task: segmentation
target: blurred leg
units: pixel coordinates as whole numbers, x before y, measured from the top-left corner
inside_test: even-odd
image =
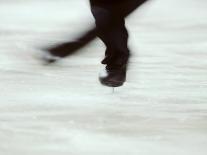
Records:
[[[54,46],[49,48],[50,49],[47,49],[52,55],[60,57],[65,57],[74,53],[79,49],[85,46],[86,45],[95,38],[96,38],[96,30],[97,29],[93,28],[87,32],[86,33],[82,35],[74,41],[72,42],[67,42],[60,44]]]

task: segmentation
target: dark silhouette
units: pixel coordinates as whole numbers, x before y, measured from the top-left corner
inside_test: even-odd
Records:
[[[128,41],[128,34],[127,30],[125,26],[125,18],[138,7],[142,4],[148,0],[90,0],[91,11],[95,19],[96,26],[84,34],[75,41],[73,42],[69,42],[63,43],[47,49],[50,55],[61,58],[66,57],[72,54],[84,46],[98,36],[104,43],[106,47],[105,57],[102,62],[102,64],[106,64],[106,73],[104,76],[100,76],[100,82],[105,85],[115,87],[123,85],[126,79],[126,74],[128,58],[129,58],[130,54],[127,43]],[[51,58],[46,60],[51,63],[57,60],[50,57]]]

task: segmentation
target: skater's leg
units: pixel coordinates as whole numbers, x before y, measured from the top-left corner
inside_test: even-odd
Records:
[[[114,1],[107,3],[109,4],[103,3],[96,3],[96,0],[91,0],[92,3],[91,8],[93,14],[96,22],[97,34],[100,39],[105,43],[106,47],[105,59],[101,62],[106,65],[106,72],[108,73],[103,75],[105,76],[100,76],[100,80],[102,84],[113,87],[120,86],[123,84],[126,78],[126,72],[129,55],[128,42],[128,34],[127,30],[125,26],[125,17],[129,15],[132,11],[146,1],[147,0],[123,0],[118,3],[115,4]]]
[[[106,47],[105,59],[101,62],[104,64],[111,65],[126,64],[129,55],[129,51],[127,46],[128,38],[128,33],[125,24],[124,18],[120,17],[114,18],[111,11],[104,8],[101,8],[96,6],[92,6],[92,12],[94,16],[96,22],[97,36],[105,43]]]
[[[120,17],[114,18],[109,10],[95,6],[91,8],[93,14],[95,18],[96,24],[97,36],[105,43],[106,47],[105,57],[102,63],[107,65],[106,68],[108,73],[110,73],[110,76],[103,76],[105,77],[100,76],[100,80],[102,84],[109,86],[116,87],[121,86],[124,82],[126,78],[126,71],[127,63],[129,55],[129,51],[127,46],[128,38],[128,33],[125,24],[124,18]]]
[[[120,61],[120,57],[121,58],[123,59],[123,63],[125,62],[129,55],[129,51],[127,46],[128,38],[128,34],[127,30],[125,26],[125,19],[123,19],[127,16],[138,7],[146,1],[147,0],[115,0],[111,1],[97,0],[90,0],[91,2],[91,9],[96,22],[97,32],[98,37],[105,43],[107,49],[106,50],[106,57],[102,63],[106,64],[111,63],[106,61],[112,59],[113,63],[116,59]]]

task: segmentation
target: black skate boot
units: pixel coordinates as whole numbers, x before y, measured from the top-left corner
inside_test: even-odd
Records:
[[[53,63],[62,58],[66,57],[71,54],[75,52],[75,51],[79,49],[84,45],[80,42],[76,41],[77,42],[73,42],[61,44],[50,48],[44,49],[45,52],[43,56],[43,60],[47,63]]]
[[[113,87],[119,87],[123,85],[126,80],[126,73],[127,65],[117,66],[109,66],[107,65],[104,71],[100,73],[99,77],[99,81],[102,82],[100,83],[106,86]]]

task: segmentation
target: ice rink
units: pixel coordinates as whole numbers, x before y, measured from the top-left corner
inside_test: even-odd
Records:
[[[130,46],[132,54],[126,85],[116,89],[114,94],[110,88],[99,85],[98,74],[102,67],[100,62],[104,54],[104,47],[101,41],[97,39],[76,54],[63,60],[52,66],[43,65],[39,60],[40,48],[66,40],[72,40],[79,34],[90,27],[94,23],[87,0],[0,0],[0,155],[207,155],[207,0],[152,0],[131,15],[127,20],[127,26],[130,32]]]

